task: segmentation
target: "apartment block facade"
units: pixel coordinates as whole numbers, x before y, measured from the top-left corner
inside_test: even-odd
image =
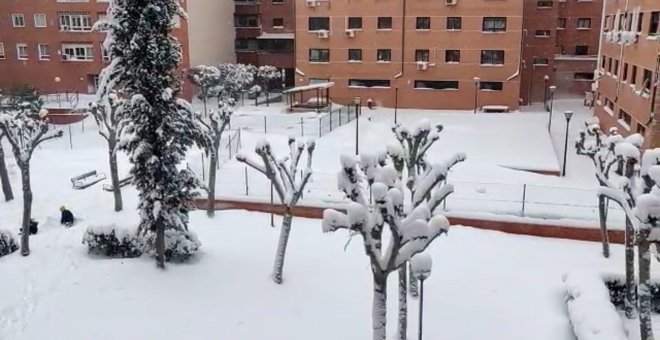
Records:
[[[522,81],[520,96],[524,104],[544,101],[544,96],[549,97],[548,86],[556,86],[556,95],[561,97],[572,96],[584,96],[591,88],[597,63],[602,17],[603,1],[581,0],[525,0],[524,17]]]
[[[601,52],[599,56],[595,113],[603,128],[617,127],[622,134],[640,133],[646,136],[647,147],[660,147],[660,97],[658,93],[658,84],[660,64],[660,3],[656,0],[638,0],[618,1],[606,0],[604,27]]]
[[[522,27],[523,29],[523,2],[516,0],[444,0],[440,1],[410,0],[393,1],[389,0],[298,0],[296,7],[296,85],[330,81],[336,83],[330,91],[333,102],[348,103],[358,96],[364,100],[371,99],[379,106],[436,109],[471,109],[488,105],[499,105],[514,109],[519,105]]]
[[[295,0],[234,0],[235,11],[234,16],[234,24],[236,32],[235,49],[237,63],[250,64],[257,66],[270,65],[279,68],[283,74],[282,82],[284,86],[293,86],[295,65],[294,56],[294,41],[295,23],[294,16]]]
[[[99,73],[109,61],[101,46],[106,33],[92,31],[93,24],[105,17],[109,0],[0,0],[0,89],[9,89],[17,85],[28,84],[37,88],[44,93],[64,92],[95,93]],[[174,34],[182,45],[183,59],[180,68],[182,73],[192,65],[203,63],[212,64],[233,61],[233,29],[231,23],[231,12],[217,4],[202,5],[201,1],[190,1],[192,6],[188,6],[190,21],[196,23],[191,31],[186,20],[176,20]],[[184,85],[184,96],[190,98],[193,90],[190,85]],[[218,15],[228,17],[218,24]],[[216,15],[205,15],[213,11],[219,11]]]

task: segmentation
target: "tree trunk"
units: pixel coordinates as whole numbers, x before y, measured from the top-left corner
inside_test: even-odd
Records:
[[[0,180],[2,188],[3,193],[6,201],[14,200],[14,198],[12,190],[4,157],[4,151],[0,143]],[[1,138],[0,141],[1,144]]]
[[[161,269],[165,269],[165,235],[164,224],[160,221],[156,221],[156,238],[155,243],[157,255],[157,267]]]
[[[412,278],[412,274],[409,280],[409,291],[411,296],[415,298],[419,296],[419,289],[418,280],[413,277]],[[412,272],[411,266],[409,261],[408,263],[409,273],[412,273]]]
[[[599,220],[601,232],[602,246],[603,256],[608,259],[610,255],[609,242],[609,237],[607,229],[607,213],[608,215],[606,197],[602,195],[598,199],[598,204]]]
[[[387,275],[375,273],[373,275],[373,292],[372,315],[372,323],[373,331],[372,340],[386,340],[387,306]]]
[[[652,298],[650,288],[650,266],[651,262],[650,245],[648,238],[650,231],[647,227],[639,232],[638,253],[639,277],[638,297],[639,301],[640,339],[642,340],[654,340],[651,317],[652,309]]]
[[[290,233],[293,218],[288,207],[283,218],[282,228],[280,232],[280,236],[278,244],[272,276],[275,283],[281,284],[283,281],[283,268],[286,250]]]
[[[398,314],[398,329],[397,340],[407,340],[407,292],[408,288],[407,269],[407,263],[405,263],[398,269],[399,288],[398,295],[399,299]]]
[[[636,294],[635,271],[635,260],[634,237],[635,239],[634,228],[630,219],[626,218],[625,247],[625,261],[626,283],[626,290],[624,299],[624,309],[626,317],[630,319],[634,318],[636,315]]]
[[[121,193],[121,189],[119,181],[118,169],[116,153],[114,151],[116,147],[116,142],[113,137],[109,143],[109,162],[110,168],[111,184],[113,189],[114,203],[114,211],[118,212],[123,210],[123,202]]]
[[[24,256],[28,256],[30,253],[29,243],[30,231],[31,213],[31,209],[33,198],[31,189],[30,178],[30,172],[29,165],[25,165],[21,167],[21,172],[23,195],[23,212],[21,234],[21,254]]]
[[[214,151],[211,152],[209,164],[209,178],[208,191],[207,214],[209,217],[213,217],[215,210],[215,194],[216,176],[218,160],[218,154],[219,142],[214,144]]]

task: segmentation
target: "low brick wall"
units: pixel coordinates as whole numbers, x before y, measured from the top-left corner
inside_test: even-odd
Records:
[[[451,225],[457,225],[468,226],[480,229],[499,231],[512,234],[536,236],[541,237],[601,242],[600,230],[598,226],[591,228],[587,227],[561,226],[546,224],[529,223],[509,221],[500,221],[477,218],[465,218],[456,216],[448,217]],[[238,201],[221,199],[217,199],[215,204],[216,210],[243,210],[283,215],[284,209],[280,206],[267,203]],[[296,206],[292,211],[293,216],[318,219],[322,218],[325,208],[300,206]],[[623,230],[608,230],[610,243],[623,244],[625,235]],[[199,209],[206,209],[207,201],[202,199],[198,199],[196,204]]]

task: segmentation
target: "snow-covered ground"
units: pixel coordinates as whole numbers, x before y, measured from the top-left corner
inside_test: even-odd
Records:
[[[278,232],[269,226],[269,215],[228,210],[209,220],[202,212],[193,212],[191,225],[203,242],[202,252],[191,264],[171,265],[166,272],[157,271],[151,258],[113,260],[90,257],[80,242],[86,221],[68,230],[52,224],[33,238],[33,253],[27,259],[15,254],[0,259],[0,276],[4,279],[0,293],[0,332],[2,339],[31,340],[44,339],[61,340],[117,339],[203,339],[218,338],[256,340],[323,339],[361,340],[370,337],[371,283],[369,266],[360,240],[355,238],[345,252],[346,233],[322,235],[320,221],[296,218],[285,266],[285,283],[278,287],[269,278]],[[615,245],[611,261],[601,258],[598,244],[517,236],[457,226],[433,244],[430,253],[434,259],[434,270],[425,287],[425,336],[429,339],[509,339],[570,340],[572,336],[565,309],[562,274],[582,267],[599,268],[614,266],[622,268],[623,249]],[[390,277],[389,308],[389,335],[394,334],[396,304],[395,277]],[[414,336],[417,322],[417,300],[410,302],[410,337]],[[119,218],[129,224],[132,218]],[[99,205],[96,210],[110,210]]]

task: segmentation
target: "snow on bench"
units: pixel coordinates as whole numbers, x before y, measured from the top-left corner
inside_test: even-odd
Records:
[[[482,110],[483,112],[492,113],[509,112],[509,106],[501,105],[486,105],[482,107]]]

